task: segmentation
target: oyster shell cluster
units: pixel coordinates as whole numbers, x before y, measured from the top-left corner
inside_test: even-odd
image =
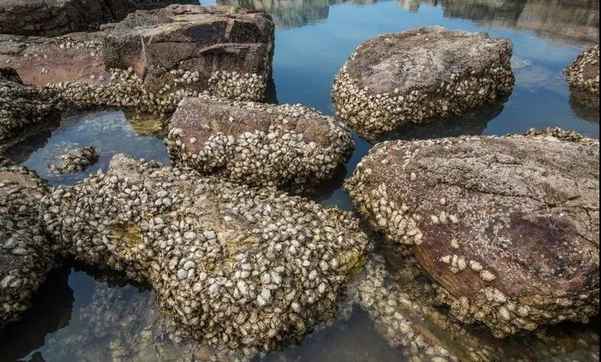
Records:
[[[359,228],[358,222],[348,214],[337,210],[326,209],[313,202],[269,189],[255,189],[200,176],[193,172],[175,168],[161,168],[153,162],[142,163],[119,155],[113,159],[109,173],[96,175],[71,188],[57,187],[44,202],[47,209],[44,219],[48,232],[56,239],[58,250],[63,256],[90,265],[123,271],[134,280],[149,283],[157,293],[161,307],[194,337],[215,346],[226,346],[232,349],[269,349],[278,342],[303,335],[316,323],[330,317],[335,313],[339,292],[353,272],[362,266],[367,247],[367,238]]]
[[[16,320],[30,305],[33,294],[44,280],[48,271],[53,267],[54,263],[46,234],[42,222],[39,205],[42,198],[48,191],[42,181],[32,172],[17,166],[0,166],[0,328],[4,327],[7,323]]]
[[[206,97],[183,99],[171,120],[169,126],[168,146],[172,157],[176,163],[191,167],[204,174],[216,174],[232,181],[257,186],[274,186],[285,187],[314,185],[331,177],[351,153],[354,144],[350,130],[330,117],[326,117],[314,110],[298,105],[271,105],[248,102],[235,102]]]
[[[55,163],[48,165],[51,172],[62,175],[74,173],[83,171],[90,166],[96,163],[99,157],[93,145],[88,147],[84,147],[72,149],[59,156],[59,160]]]
[[[395,34],[385,34],[365,42],[359,46],[340,70],[333,85],[332,96],[337,116],[365,137],[375,137],[409,124],[420,124],[428,121],[462,114],[472,109],[498,100],[512,93],[515,78],[511,68],[512,45],[508,39],[491,39],[487,34],[450,31],[439,27],[417,29]]]

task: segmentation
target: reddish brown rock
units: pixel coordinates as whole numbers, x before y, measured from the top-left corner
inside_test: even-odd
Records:
[[[353,142],[350,130],[340,123],[313,110],[299,105],[271,105],[248,102],[226,101],[208,98],[187,98],[181,102],[170,122],[170,129],[168,145],[172,158],[177,162],[193,168],[205,174],[216,174],[237,182],[253,185],[288,187],[298,187],[313,186],[332,177],[336,170],[342,165],[353,149]]]
[[[129,13],[138,9],[160,8],[175,2],[184,2],[182,1],[160,0],[56,0],[0,0],[0,34],[57,36],[72,32],[97,30],[101,24],[121,20]],[[185,1],[192,4],[192,1]]]
[[[163,9],[135,12],[120,23],[105,26],[102,31],[91,33],[75,33],[55,38],[31,37],[0,35],[0,64],[5,64],[17,70],[24,83],[40,87],[51,87],[59,90],[63,97],[80,106],[104,105],[138,108],[141,112],[170,113],[183,95],[196,95],[205,92],[222,97],[249,100],[263,100],[266,96],[267,83],[270,78],[273,42],[273,23],[268,15],[246,11],[234,12],[230,8],[216,7],[207,8],[196,5],[174,5]]]
[[[487,325],[499,337],[567,320],[586,322],[599,311],[599,143],[574,134],[554,129],[521,136],[497,137],[466,137],[409,142],[388,142],[375,147],[359,166],[347,187],[355,204],[372,225],[390,239],[409,246],[421,265],[437,283],[439,298],[451,307],[451,312],[465,322],[479,321]]]

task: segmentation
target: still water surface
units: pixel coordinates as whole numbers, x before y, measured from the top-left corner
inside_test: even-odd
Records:
[[[277,24],[274,75],[278,102],[283,103],[302,103],[332,115],[330,88],[337,71],[358,44],[381,33],[401,31],[419,26],[440,25],[452,29],[489,32],[493,36],[511,38],[514,46],[513,65],[517,80],[513,94],[504,102],[454,120],[418,128],[402,130],[386,137],[390,139],[427,138],[468,134],[499,135],[525,131],[533,127],[559,126],[599,138],[599,110],[581,106],[576,99],[571,99],[562,71],[584,47],[598,40],[599,2],[583,0],[460,0],[432,1],[407,0],[375,2],[369,0],[353,3],[323,0],[218,0],[222,3],[269,11]],[[118,360],[120,344],[124,339],[136,339],[145,334],[144,324],[127,312],[132,304],[148,301],[152,294],[143,288],[108,282],[81,271],[66,269],[56,271],[45,285],[34,307],[22,322],[0,332],[0,361],[103,361]],[[99,168],[106,169],[112,154],[124,152],[139,158],[154,159],[168,164],[168,156],[161,139],[163,134],[152,120],[133,120],[117,109],[66,117],[59,128],[33,138],[10,151],[11,157],[36,171],[52,184],[74,184]],[[270,361],[398,361],[399,357],[376,332],[367,315],[356,308],[347,318],[306,338],[301,344],[261,358]],[[63,178],[48,173],[48,165],[65,147],[94,145],[100,153],[100,162],[86,172]],[[328,190],[316,197],[325,205],[349,209],[351,204],[341,186],[342,176]],[[372,145],[356,135],[357,149],[346,165],[347,177]],[[111,312],[104,314],[97,305],[101,295],[108,298]],[[178,356],[163,356],[164,360],[177,360]]]

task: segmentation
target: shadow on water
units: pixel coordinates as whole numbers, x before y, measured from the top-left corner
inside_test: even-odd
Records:
[[[47,335],[58,331],[68,326],[72,316],[72,311],[75,299],[74,294],[68,283],[70,270],[65,268],[61,268],[50,273],[46,281],[36,294],[32,308],[28,310],[20,321],[12,324],[0,331],[0,362],[14,362],[24,358],[45,345]],[[33,361],[41,361],[39,356]]]

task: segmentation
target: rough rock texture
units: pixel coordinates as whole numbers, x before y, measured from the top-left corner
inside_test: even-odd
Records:
[[[140,11],[131,14],[122,22],[105,26],[102,31],[93,33],[75,33],[56,38],[27,37],[0,35],[0,63],[14,67],[26,84],[57,89],[64,98],[82,107],[99,105],[137,108],[141,113],[170,113],[184,95],[197,95],[204,92],[220,97],[248,100],[263,100],[266,96],[268,80],[271,76],[271,65],[273,49],[273,24],[269,15],[244,11],[234,12],[231,8],[173,5],[160,10]]]
[[[573,88],[594,95],[599,95],[599,45],[586,49],[566,70],[566,76],[571,88]]]
[[[36,175],[22,168],[14,166],[0,167],[0,328],[17,318],[25,310],[29,307],[32,295],[44,280],[52,264],[50,259],[46,236],[43,229],[39,206],[40,200],[47,192],[46,187]]]
[[[575,111],[584,118],[599,122],[599,45],[586,49],[565,71],[566,77],[570,87],[571,95],[570,103]]]
[[[520,362],[539,361],[594,361],[599,359],[599,335],[594,324],[577,328],[567,325],[559,325],[539,330],[536,334],[519,335],[501,340],[495,338],[480,327],[461,324],[452,317],[437,302],[435,287],[413,257],[405,257],[401,259],[392,251],[387,253],[385,261],[378,257],[370,258],[366,266],[366,276],[357,285],[357,302],[372,316],[377,329],[390,345],[396,348],[412,362],[423,361],[435,362],[450,361],[479,362],[508,361]]]
[[[0,145],[8,141],[8,139],[42,122],[57,118],[60,113],[60,103],[53,92],[46,90],[40,91],[23,85],[18,75],[14,70],[7,68],[0,68]]]
[[[482,33],[452,32],[439,27],[412,30],[395,34],[386,34],[361,44],[341,69],[335,81],[332,94],[337,116],[346,121],[361,134],[367,136],[376,136],[411,123],[417,124],[454,115],[459,115],[469,110],[497,100],[511,93],[514,82],[510,61],[512,54],[511,42],[504,39],[493,39]]]
[[[49,165],[50,170],[55,173],[64,175],[83,171],[88,167],[96,163],[99,157],[94,147],[90,146],[91,147],[85,147],[68,150],[64,154],[60,155],[57,163]]]
[[[361,267],[367,247],[366,237],[359,229],[358,222],[345,213],[324,208],[313,202],[268,189],[261,190],[227,183],[211,178],[201,178],[195,173],[173,168],[160,168],[156,163],[143,163],[116,155],[108,173],[95,176],[72,188],[58,188],[45,200],[49,211],[45,216],[46,225],[65,255],[89,265],[106,266],[125,271],[130,278],[151,283],[157,294],[162,308],[196,339],[212,345],[232,348],[270,348],[280,341],[304,335],[315,323],[332,317],[341,288],[355,269]]]
[[[168,145],[173,159],[177,162],[187,165],[205,174],[217,174],[233,181],[254,185],[267,185],[284,186],[314,184],[332,177],[336,169],[342,165],[353,149],[352,133],[347,128],[334,120],[315,111],[299,105],[268,105],[246,102],[231,102],[208,98],[186,98],[180,104],[176,112],[171,119]]]
[[[375,147],[361,163],[347,186],[354,203],[369,222],[389,239],[411,246],[420,264],[439,284],[439,298],[451,307],[452,313],[465,322],[481,321],[499,337],[525,330],[535,330],[539,325],[569,320],[585,322],[598,313],[599,301],[599,143],[558,129],[532,132],[523,136],[493,137],[466,137],[410,142],[388,142]]]
[[[0,34],[34,35],[53,36],[62,35],[72,32],[96,30],[102,24],[123,19],[129,13],[137,9],[160,8],[179,1],[158,0],[33,0],[0,0]]]

